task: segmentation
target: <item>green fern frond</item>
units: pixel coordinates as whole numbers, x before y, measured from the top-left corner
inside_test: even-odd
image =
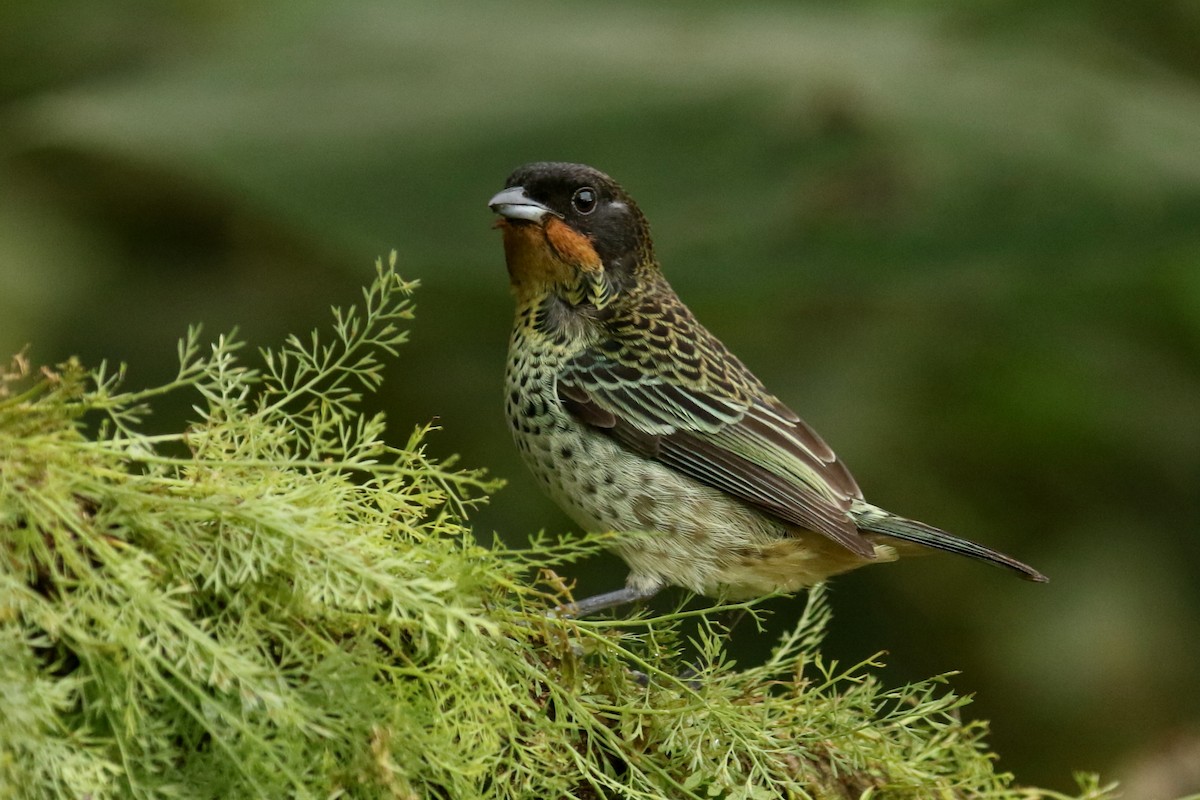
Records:
[[[123,390],[124,367],[87,370],[75,361],[38,372],[20,354],[0,374],[0,797],[181,798],[270,797],[515,798],[1058,798],[1062,795],[1017,787],[986,752],[984,724],[961,719],[964,704],[941,677],[895,689],[879,683],[875,658],[846,668],[824,660],[818,650],[831,613],[822,590],[810,592],[805,613],[763,665],[732,666],[713,612],[740,609],[761,614],[755,602],[610,619],[564,620],[546,612],[569,599],[569,587],[550,570],[596,552],[612,536],[534,537],[527,548],[482,547],[465,517],[499,482],[426,453],[427,426],[417,426],[400,447],[392,443],[383,417],[363,415],[359,401],[381,384],[383,365],[406,339],[414,285],[398,278],[393,254],[355,306],[335,309],[332,330],[259,351],[255,366],[234,332],[205,345],[197,327],[178,345],[179,372],[163,387]],[[190,394],[195,421],[184,432],[149,435],[141,429],[157,401],[177,391]],[[1098,800],[1110,791],[1090,777],[1080,779],[1080,797]],[[697,627],[686,642],[683,621]]]

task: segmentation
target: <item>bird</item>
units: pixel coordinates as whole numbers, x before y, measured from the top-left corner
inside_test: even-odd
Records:
[[[648,222],[634,200],[615,180],[590,165],[563,162],[537,162],[518,167],[488,204],[502,233],[504,256],[516,308],[504,377],[506,418],[518,451],[540,486],[584,531],[619,532],[612,547],[630,569],[623,588],[575,601],[570,613],[583,617],[623,604],[648,599],[669,585],[731,601],[802,590],[837,574],[918,551],[940,550],[996,564],[1034,582],[1048,581],[1041,572],[1001,552],[924,523],[893,514],[866,501],[853,475],[814,429],[767,390],[762,382],[699,322],[670,286],[656,257]]]

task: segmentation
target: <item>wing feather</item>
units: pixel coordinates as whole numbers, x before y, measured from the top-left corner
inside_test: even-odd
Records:
[[[603,345],[591,348],[571,361],[559,376],[557,391],[566,408],[583,422],[610,435],[629,448],[755,506],[791,524],[823,534],[861,556],[874,557],[873,547],[858,531],[849,512],[851,500],[862,497],[852,477],[821,438],[797,416],[765,392],[755,378],[733,359],[741,374],[731,376],[756,391],[737,393],[739,383],[729,380],[726,366],[721,383],[689,380],[690,376],[714,371],[701,363],[681,372],[661,371],[647,366],[660,360],[629,352],[626,341],[625,350]]]

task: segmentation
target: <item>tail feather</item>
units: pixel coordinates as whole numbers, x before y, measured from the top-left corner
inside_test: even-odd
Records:
[[[850,509],[857,526],[863,532],[873,532],[904,541],[976,559],[1013,570],[1026,579],[1037,582],[1048,582],[1048,578],[1035,569],[1002,553],[970,540],[962,538],[926,524],[894,515],[867,503],[858,502]]]

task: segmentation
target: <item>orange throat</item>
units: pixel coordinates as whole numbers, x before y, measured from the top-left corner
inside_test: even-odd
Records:
[[[516,222],[501,218],[496,224],[503,232],[504,251],[511,284],[519,297],[543,293],[556,287],[566,286],[577,282],[582,273],[600,272],[603,268],[602,262],[589,238],[573,229],[557,217],[550,217],[544,223]]]

